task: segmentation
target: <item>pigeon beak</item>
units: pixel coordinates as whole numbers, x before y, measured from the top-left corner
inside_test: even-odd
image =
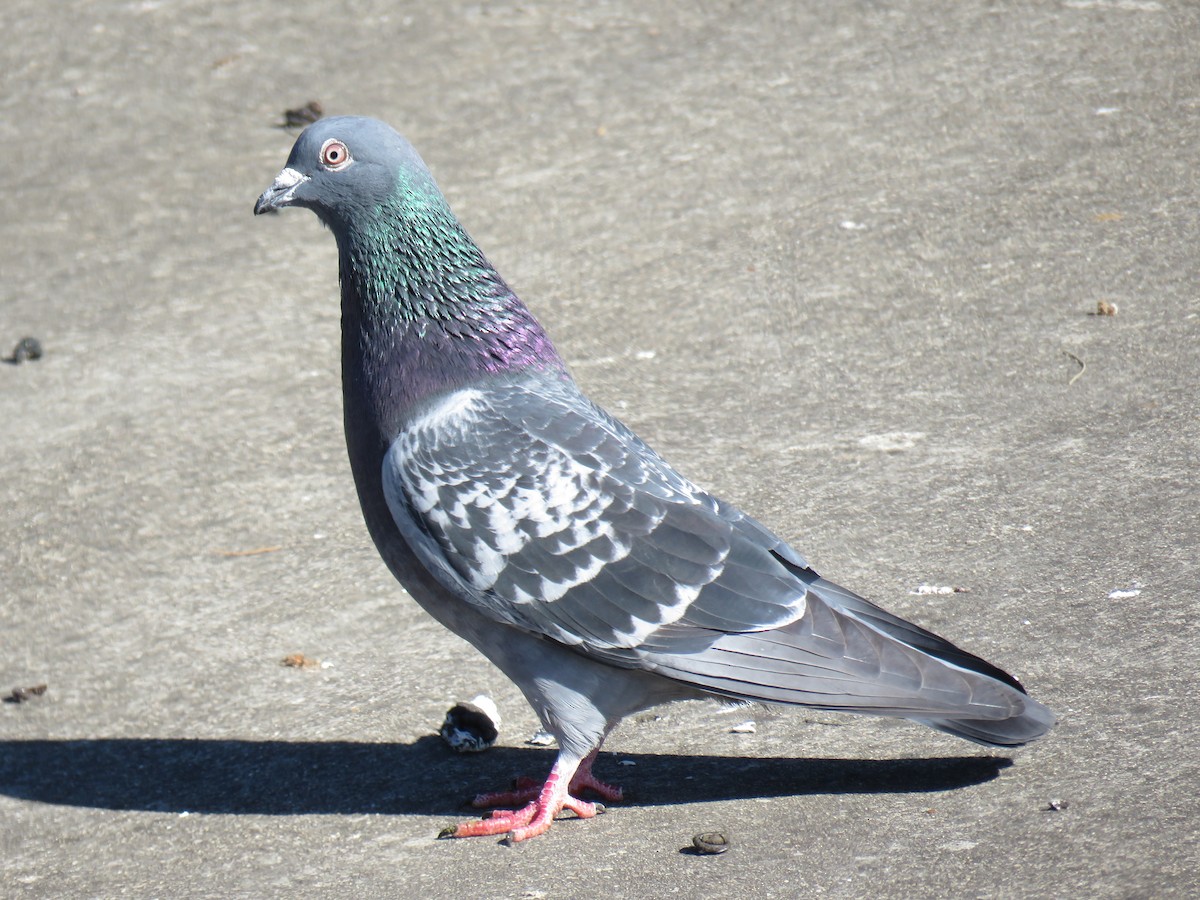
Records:
[[[282,170],[271,185],[258,199],[254,208],[254,214],[258,215],[267,212],[275,212],[282,208],[292,204],[294,193],[299,186],[310,180],[309,177],[290,167]]]

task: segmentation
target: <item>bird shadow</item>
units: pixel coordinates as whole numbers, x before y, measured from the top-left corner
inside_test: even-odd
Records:
[[[0,741],[0,794],[50,804],[117,810],[281,815],[370,813],[443,815],[462,812],[467,797],[502,786],[518,773],[542,776],[553,762],[554,750],[497,747],[484,754],[458,755],[449,750],[440,739],[429,735],[412,743],[306,742],[158,738]],[[619,753],[600,756],[596,774],[625,784],[634,805],[671,805],[708,801],[817,794],[914,793],[951,790],[991,780],[1012,763],[1004,757],[966,756],[919,759],[756,758]]]

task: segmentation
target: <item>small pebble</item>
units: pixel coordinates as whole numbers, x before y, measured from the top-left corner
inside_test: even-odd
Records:
[[[316,121],[323,117],[324,111],[320,102],[315,99],[302,106],[297,108],[284,110],[284,127],[303,127]]]
[[[10,694],[4,698],[4,702],[13,703],[22,703],[44,694],[49,687],[45,684],[41,684],[33,686],[13,688]]]
[[[291,668],[308,669],[313,669],[321,667],[321,663],[318,659],[311,658],[300,652],[296,652],[288,655],[280,660],[280,665]]]
[[[1051,799],[1048,804],[1044,809],[1044,811],[1061,811],[1067,809],[1069,805],[1069,801],[1064,799],[1059,799]]]
[[[41,344],[36,338],[30,337],[24,337],[17,344],[13,351],[9,361],[14,364],[19,364],[29,360],[36,360],[41,358],[43,354],[43,349]]]
[[[721,832],[708,832],[695,835],[692,840],[695,851],[700,854],[713,855],[724,853],[729,849],[730,845],[726,837]]]

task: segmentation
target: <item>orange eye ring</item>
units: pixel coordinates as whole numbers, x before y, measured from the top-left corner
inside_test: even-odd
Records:
[[[344,168],[353,161],[348,148],[343,142],[335,138],[331,138],[323,144],[320,153],[320,161],[322,165],[331,170],[339,170]]]

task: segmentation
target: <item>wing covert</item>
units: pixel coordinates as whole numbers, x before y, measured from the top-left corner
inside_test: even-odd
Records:
[[[398,435],[385,459],[383,475],[389,509],[409,543],[448,588],[500,620],[618,662],[632,664],[641,648],[674,649],[711,644],[724,633],[764,630],[798,619],[805,610],[805,587],[788,566],[803,565],[803,559],[762,526],[688,482],[624,426],[584,399],[572,385],[515,384],[482,390],[464,389],[439,400]]]

